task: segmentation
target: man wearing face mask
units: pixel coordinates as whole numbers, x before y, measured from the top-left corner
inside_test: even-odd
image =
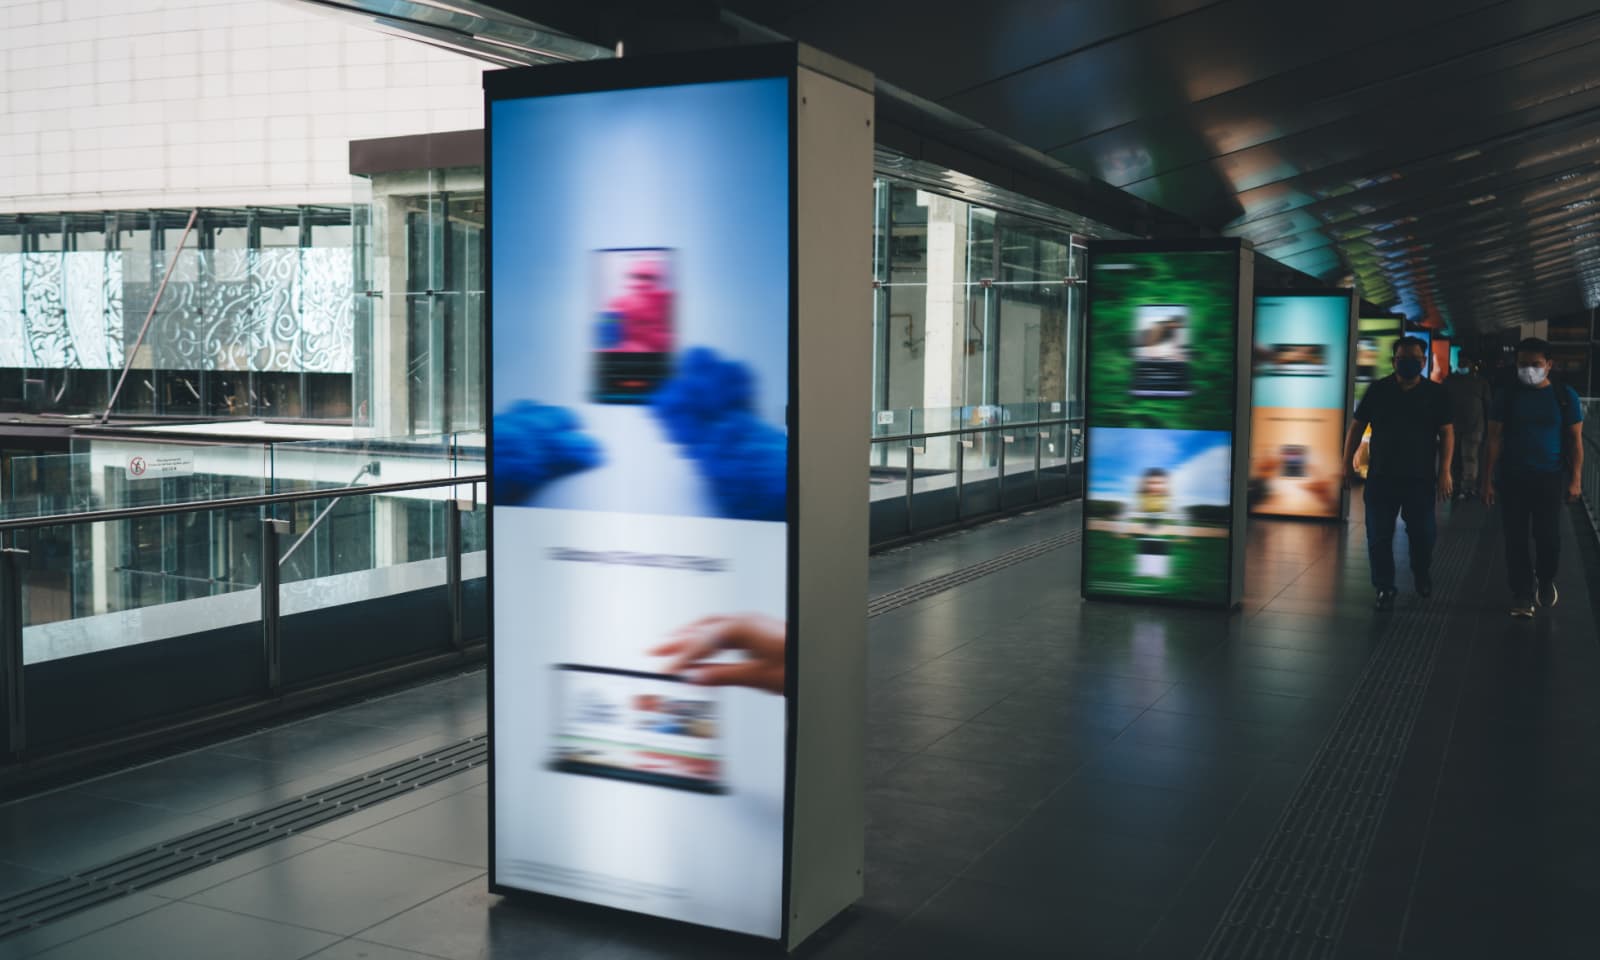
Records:
[[[1550,383],[1550,344],[1539,338],[1527,338],[1517,348],[1517,385],[1496,391],[1490,413],[1486,473],[1483,489],[1485,503],[1500,505],[1505,539],[1508,578],[1513,596],[1511,616],[1533,618],[1537,606],[1553,607],[1559,599],[1555,581],[1559,556],[1561,504],[1581,496],[1583,453],[1581,436],[1583,413],[1577,395],[1569,386]],[[1532,559],[1529,553],[1530,532],[1534,547]]]
[[[1373,430],[1364,498],[1371,579],[1377,591],[1376,608],[1382,612],[1393,608],[1396,592],[1393,544],[1397,515],[1404,518],[1415,590],[1424,599],[1432,594],[1431,556],[1436,534],[1435,499],[1448,499],[1454,490],[1451,470],[1454,442],[1450,401],[1444,387],[1422,377],[1426,347],[1422,340],[1405,336],[1394,345],[1394,375],[1371,383],[1355,412],[1344,450],[1347,477],[1355,481],[1354,457],[1369,424]]]

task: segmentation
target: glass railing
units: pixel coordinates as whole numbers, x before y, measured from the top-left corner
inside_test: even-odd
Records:
[[[193,472],[161,478],[132,496],[110,481],[128,468],[95,460],[97,450],[32,463],[30,476],[59,483],[59,495],[43,487],[9,498],[12,509],[0,522],[0,671],[8,756],[23,760],[155,738],[175,724],[258,709],[438,660],[455,662],[486,635],[485,514],[481,446],[454,437],[403,444],[271,445],[266,476],[212,474],[198,452]]]
[[[1084,480],[1082,417],[1067,417],[1060,403],[1021,403],[879,412],[875,418],[869,458],[870,541],[874,547],[908,540],[983,517],[1082,495]]]
[[[481,432],[418,437],[182,443],[170,438],[94,437],[68,454],[13,458],[9,488],[0,497],[0,651],[7,755],[27,759],[150,739],[175,725],[283,702],[298,691],[332,689],[398,669],[466,655],[487,632],[485,438]],[[989,515],[1082,494],[1082,423],[1046,403],[908,410],[875,426],[871,442],[872,541],[886,544]]]

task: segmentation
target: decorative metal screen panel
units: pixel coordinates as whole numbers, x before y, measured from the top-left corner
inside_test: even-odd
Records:
[[[22,281],[22,255],[14,253],[0,253],[0,367],[14,368],[23,366],[27,338],[22,315],[23,294]]]
[[[122,255],[113,251],[0,253],[0,367],[26,367],[38,369],[102,369],[120,366],[122,359]]]
[[[350,249],[280,247],[257,250],[184,251],[173,275],[191,278],[169,282],[148,339],[155,367],[162,369],[237,371],[347,373],[353,370],[352,261]]]
[[[183,250],[139,356],[137,366],[179,370],[341,373],[353,372],[353,256],[349,247],[280,247],[255,250]],[[148,257],[129,256],[115,250],[0,254],[0,367],[44,369],[119,369],[154,295],[163,263],[159,257],[151,278]]]

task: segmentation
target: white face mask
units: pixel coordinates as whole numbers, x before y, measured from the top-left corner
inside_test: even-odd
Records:
[[[1548,372],[1541,366],[1518,366],[1518,379],[1524,384],[1530,386],[1537,386],[1545,381]]]

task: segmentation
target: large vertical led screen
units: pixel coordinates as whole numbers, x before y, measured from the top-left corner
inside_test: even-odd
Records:
[[[564,897],[769,938],[781,936],[785,853],[788,546],[791,127],[791,78],[778,77],[508,98],[491,91],[489,105],[492,339],[493,886]]]
[[[1350,379],[1349,350],[1353,299],[1345,292],[1264,295],[1256,297],[1253,357],[1253,420],[1248,498],[1252,514],[1328,519],[1342,516],[1344,474],[1341,462]]]
[[[1126,251],[1114,244],[1091,248],[1088,302],[1089,323],[1088,490],[1085,511],[1083,587],[1087,596],[1156,598],[1225,605],[1229,600],[1233,509],[1233,434],[1238,392],[1236,373],[1240,268],[1239,250]]]
[[[1354,380],[1358,388],[1356,392],[1358,400],[1361,387],[1393,373],[1392,359],[1393,347],[1401,335],[1404,320],[1396,317],[1361,318],[1358,322],[1355,369]]]

